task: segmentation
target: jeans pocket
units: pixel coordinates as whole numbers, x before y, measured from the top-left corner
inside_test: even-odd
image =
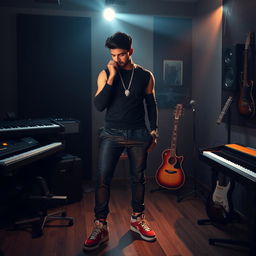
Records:
[[[137,129],[132,131],[131,138],[137,141],[141,141],[151,143],[152,141],[152,137],[146,128],[141,128],[143,129]]]
[[[99,135],[100,138],[111,137],[122,137],[123,135],[123,131],[119,129],[107,128],[105,128],[103,127],[100,132]]]

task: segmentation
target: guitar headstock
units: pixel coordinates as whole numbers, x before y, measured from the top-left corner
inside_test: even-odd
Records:
[[[183,104],[177,104],[174,111],[174,119],[177,120],[179,119],[183,111]]]

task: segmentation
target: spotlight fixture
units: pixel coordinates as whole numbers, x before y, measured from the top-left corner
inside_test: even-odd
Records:
[[[110,7],[106,7],[108,8],[105,8],[103,12],[103,16],[107,21],[111,21],[115,18],[115,14],[116,14],[114,9]]]

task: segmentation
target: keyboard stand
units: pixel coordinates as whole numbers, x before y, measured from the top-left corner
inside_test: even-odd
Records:
[[[43,206],[37,217],[27,219],[15,222],[13,229],[14,230],[20,230],[28,228],[28,226],[32,228],[32,238],[36,238],[42,236],[44,227],[61,227],[72,226],[74,222],[73,218],[71,217],[67,217],[66,215],[66,211],[64,210],[51,213],[48,213],[48,211],[49,203],[56,200],[65,201],[67,200],[67,196],[57,196],[50,194],[48,187],[44,178],[40,176],[39,175],[36,179],[40,186],[43,192],[43,196],[31,196],[29,197],[29,201],[33,202],[34,200],[37,204],[39,202]],[[51,225],[47,224],[51,221],[55,220],[60,220],[61,224],[55,225]],[[66,221],[63,225],[62,221]]]

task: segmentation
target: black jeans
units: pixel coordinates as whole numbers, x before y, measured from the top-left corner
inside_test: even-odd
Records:
[[[152,137],[146,128],[129,130],[106,128],[100,129],[99,139],[100,137],[99,146],[99,153],[97,179],[95,195],[95,206],[94,210],[96,219],[107,218],[109,211],[110,186],[116,165],[123,150],[126,149],[129,161],[132,196],[131,205],[134,212],[143,212],[144,210],[145,177],[145,173],[147,158],[147,149],[152,141]]]

